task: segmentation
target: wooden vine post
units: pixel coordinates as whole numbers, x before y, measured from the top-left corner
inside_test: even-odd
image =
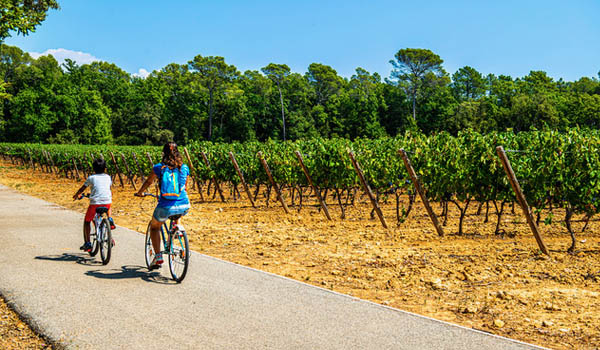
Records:
[[[131,172],[128,164],[123,153],[120,153],[121,158],[124,164],[127,171],[127,175],[134,190],[137,190],[135,183],[133,179],[133,175]]]
[[[121,187],[124,187],[124,184],[122,178],[121,172],[120,170],[117,162],[112,151],[109,151],[111,158],[115,167],[116,172],[119,178],[120,183]]]
[[[216,178],[217,177],[213,177],[212,179],[219,194],[222,201],[223,202],[225,202],[225,199],[221,189],[219,183]],[[210,171],[210,163],[205,153],[204,152],[200,152],[205,164]]]
[[[69,170],[67,165],[68,165],[68,161],[64,166],[64,176],[65,178],[69,178],[68,175],[68,170]],[[62,154],[65,156],[65,160],[68,159],[68,156],[66,152]],[[71,173],[73,176],[74,177],[72,170]]]
[[[241,181],[247,195],[254,209],[255,208],[256,208],[254,201],[246,182],[245,181],[243,174],[240,169],[238,164],[233,153],[234,152],[229,152],[229,155],[235,168],[238,175]]]
[[[33,158],[31,152],[30,148],[29,150],[28,148],[28,153],[31,166],[33,170],[36,170],[35,163],[33,162]]]
[[[58,171],[53,160],[52,156],[48,150],[46,153],[50,161],[51,167],[51,173],[56,173],[58,176]]]
[[[152,158],[149,152],[146,152],[147,157],[149,162],[150,170],[154,169],[153,168],[153,164],[154,166]]]
[[[54,169],[52,163],[53,163],[49,151],[45,151],[45,154],[47,163],[47,167],[49,171],[47,172],[51,173],[54,173]]]
[[[184,147],[183,150],[188,162],[188,164],[190,171],[190,175],[193,181],[193,184],[192,189],[195,189],[197,185],[196,177],[192,174],[194,174],[192,161],[190,156],[186,147]]]
[[[42,149],[40,152],[39,157],[39,164],[42,172],[49,172],[48,170],[47,159],[45,154],[45,150]]]
[[[53,169],[51,167],[50,159],[46,150],[43,150],[42,152],[45,163],[46,173],[53,173]]]
[[[328,220],[332,220],[332,219],[328,210],[328,208],[322,197],[319,189],[315,186],[305,165],[301,154],[299,151],[295,151],[295,153],[297,157],[301,167],[306,177],[309,184],[312,188],[313,190],[316,194],[320,204]]]
[[[364,177],[362,170],[360,166],[356,160],[352,151],[348,149],[348,153],[357,174],[362,184],[364,189],[368,195],[375,211],[377,214],[383,227],[388,229],[388,227],[381,210],[377,202],[377,201]]]
[[[30,164],[27,159],[26,155],[24,153],[24,151],[22,155],[20,155],[22,165],[26,167],[26,168],[30,168]]]
[[[41,151],[40,158],[40,168],[41,168],[43,172],[49,172],[48,161],[45,151],[45,150],[42,149]]]
[[[546,255],[550,255],[548,250],[543,241],[536,223],[533,217],[531,210],[521,189],[510,163],[502,146],[496,147],[497,153],[503,165],[505,171],[508,177],[514,192],[515,192],[517,200],[522,209],[531,230],[541,251]]]
[[[81,174],[84,180],[88,178],[87,173],[85,167],[85,163],[82,157],[81,159],[76,159],[76,164],[78,164],[78,169],[80,170],[80,174]]]
[[[138,171],[139,175],[142,179],[142,183],[145,182],[145,177],[142,169],[139,164],[137,156],[135,152],[132,152],[132,155],[135,161]]]
[[[273,178],[267,163],[263,156],[262,152],[260,150],[257,155],[258,155],[259,159],[263,166],[267,174],[269,180],[272,186],[275,190],[278,198],[283,207],[284,211],[288,214],[289,214],[289,210],[283,198],[280,190]]]
[[[88,172],[89,174],[90,175],[94,174],[93,166],[93,162],[94,158],[93,154],[90,152],[91,153],[86,153],[86,157],[88,161],[89,165],[87,168],[90,170]]]
[[[153,170],[153,161],[151,156],[149,152],[146,152],[146,153],[149,163],[151,173]],[[154,182],[155,186],[155,191],[158,195],[159,191],[159,188],[158,181],[156,181]]]
[[[80,180],[80,176],[76,162],[75,158],[73,156],[72,161],[75,171],[77,180]]]
[[[427,198],[424,190],[409,159],[405,150],[401,149],[398,151],[401,156],[414,186],[422,201],[433,224],[439,236],[443,236],[444,234],[443,230],[438,220],[436,215],[432,209],[429,202]]]

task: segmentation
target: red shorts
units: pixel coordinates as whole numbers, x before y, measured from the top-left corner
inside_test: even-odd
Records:
[[[84,220],[86,222],[90,222],[92,221],[94,217],[96,212],[96,208],[101,207],[105,207],[110,209],[111,205],[112,204],[100,204],[96,205],[89,205]]]

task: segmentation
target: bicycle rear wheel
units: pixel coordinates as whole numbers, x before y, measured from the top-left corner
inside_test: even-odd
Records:
[[[102,233],[98,237],[98,244],[100,247],[100,251],[101,259],[104,266],[109,263],[111,257],[112,243],[112,237],[109,220],[105,217],[100,224],[99,233]]]
[[[169,235],[169,243],[168,245],[169,249],[168,256],[170,272],[174,280],[179,283],[185,278],[189,263],[189,248],[187,235],[185,231],[177,231]]]

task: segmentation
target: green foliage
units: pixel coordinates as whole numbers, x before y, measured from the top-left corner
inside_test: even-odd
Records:
[[[35,30],[38,25],[45,20],[47,13],[50,9],[58,9],[60,5],[54,0],[38,0],[34,1],[22,0],[2,0],[0,3],[0,43],[6,38],[11,36],[10,31],[17,31],[18,34],[27,35]]]
[[[435,201],[466,200],[489,201],[514,201],[514,195],[496,152],[496,147],[501,145],[505,148],[515,173],[530,205],[539,209],[551,203],[572,208],[575,212],[597,213],[600,203],[600,131],[570,129],[564,133],[545,131],[491,133],[484,135],[472,131],[460,132],[456,137],[444,132],[429,137],[419,133],[407,133],[401,137],[372,139],[316,139],[281,142],[214,143],[205,141],[191,143],[188,147],[194,177],[201,181],[213,179],[238,184],[240,180],[230,158],[230,151],[235,157],[247,182],[252,184],[269,183],[257,153],[261,152],[277,184],[293,186],[307,186],[307,182],[294,151],[300,151],[314,183],[320,188],[345,189],[360,187],[359,180],[347,153],[352,150],[370,186],[380,193],[413,190],[407,172],[398,153],[399,148],[407,150],[412,163],[426,190],[428,198]],[[124,154],[128,165],[135,173],[137,165],[131,154],[136,153],[143,172],[149,171],[151,165],[146,154],[150,154],[154,162],[158,162],[162,148],[153,146],[109,146],[14,144],[0,144],[0,153],[20,156],[28,161],[30,153],[32,158],[45,163],[42,150],[49,151],[56,165],[63,170],[72,168],[72,160],[90,169],[92,157]],[[56,137],[67,141],[75,135],[61,134]],[[210,166],[205,165],[201,152],[207,156]],[[114,165],[109,161],[109,172],[114,171]]]
[[[443,60],[437,55],[430,50],[424,49],[407,48],[399,50],[395,55],[395,60],[389,60],[393,67],[391,74],[391,78],[397,80],[401,86],[406,89],[407,94],[411,96],[413,109],[413,119],[416,120],[416,101],[423,88],[435,81],[437,78],[446,74],[442,67]]]
[[[466,66],[459,69],[452,77],[452,88],[455,98],[462,101],[477,99],[483,96],[486,90],[486,82],[481,73],[469,66]]]
[[[350,78],[340,77],[333,67],[317,63],[310,64],[305,74],[291,72],[287,65],[271,63],[259,70],[249,70],[242,74],[222,57],[198,55],[186,64],[169,64],[146,78],[133,77],[114,64],[103,62],[79,65],[68,59],[61,67],[53,57],[45,56],[34,59],[16,47],[0,45],[0,140],[13,142],[100,143],[130,145],[159,145],[169,140],[185,145],[206,140],[219,142],[285,140],[299,141],[315,138],[340,138],[351,139],[393,137],[407,132],[433,134],[445,131],[455,136],[467,129],[482,133],[501,132],[509,129],[519,132],[534,130],[565,130],[576,127],[600,129],[600,83],[597,78],[582,78],[575,82],[555,81],[544,72],[534,71],[521,78],[489,74],[485,76],[468,66],[461,68],[451,77],[443,70],[441,58],[427,49],[400,49],[392,63],[394,69],[388,80],[359,67]]]

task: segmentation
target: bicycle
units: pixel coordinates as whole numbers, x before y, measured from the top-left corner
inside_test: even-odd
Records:
[[[169,225],[166,222],[161,225],[161,239],[164,250],[160,252],[168,257],[170,273],[174,280],[179,283],[185,278],[188,268],[190,256],[188,238],[185,230],[181,230],[173,223],[183,215],[174,215],[169,217]],[[154,252],[150,235],[150,223],[146,231],[145,244],[145,258],[146,264],[149,270],[153,270],[151,263],[155,254]],[[158,200],[158,196],[151,193],[143,193],[143,196],[151,196]]]
[[[90,241],[92,245],[92,250],[88,253],[93,257],[100,251],[101,260],[103,265],[107,265],[110,261],[113,242],[110,224],[108,217],[108,207],[98,207],[93,219],[94,229],[90,231]],[[83,194],[77,199],[81,200],[85,197],[89,198],[90,194]]]

